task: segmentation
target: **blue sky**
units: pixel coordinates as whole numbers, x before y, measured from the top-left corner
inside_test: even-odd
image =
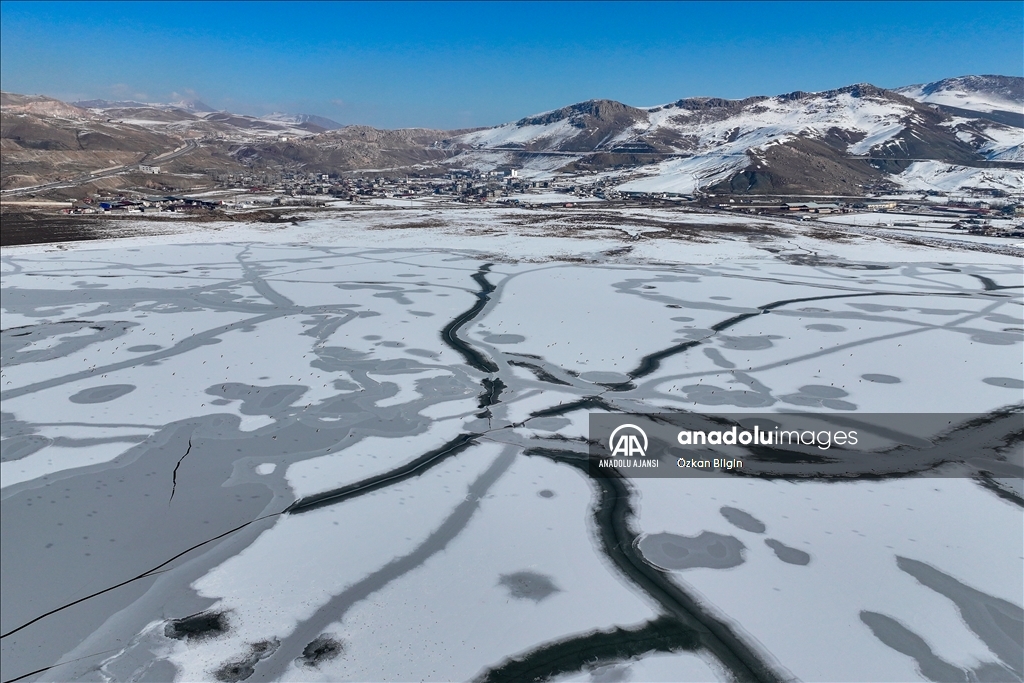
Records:
[[[701,94],[733,98],[798,90],[821,90],[865,81],[887,88],[967,74],[1024,75],[1024,1],[1009,2],[841,2],[469,3],[204,3],[145,2],[84,3],[0,2],[0,80],[3,90],[69,99],[95,98],[158,101],[196,97],[217,108],[258,115],[275,111],[320,114],[338,121],[386,127],[420,126],[446,128],[492,125],[586,99],[611,98],[641,107]]]

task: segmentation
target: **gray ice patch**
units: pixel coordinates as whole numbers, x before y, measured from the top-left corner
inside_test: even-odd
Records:
[[[646,561],[657,567],[668,570],[682,570],[700,567],[718,569],[724,569],[738,566],[745,561],[742,552],[746,547],[735,537],[705,531],[697,536],[691,537],[662,532],[645,536],[636,545]]]
[[[554,432],[572,423],[570,419],[559,417],[537,417],[529,420],[528,425],[530,428]]]
[[[40,435],[20,435],[0,440],[0,461],[7,462],[18,460],[26,457],[38,451],[52,443],[51,439]]]
[[[839,398],[849,395],[843,390],[833,386],[817,385],[804,385],[798,390],[803,394],[817,398]]]
[[[765,544],[769,546],[780,560],[787,563],[797,565],[808,565],[811,559],[809,554],[800,550],[790,547],[774,539],[765,539]]]
[[[991,345],[1012,345],[1018,343],[1023,339],[1019,333],[1011,332],[984,331],[973,333],[970,340],[980,343]]]
[[[822,407],[837,410],[856,410],[857,405],[840,399],[849,395],[846,391],[833,386],[817,385],[806,385],[799,388],[799,393],[780,396],[781,401],[795,405],[814,407]]]
[[[733,405],[743,407],[766,407],[774,404],[775,400],[770,394],[751,390],[729,390],[713,385],[698,384],[681,387],[686,394],[686,400],[702,405]]]
[[[527,339],[524,336],[515,334],[491,334],[484,337],[485,342],[498,345],[515,344],[521,343]]]
[[[866,303],[849,303],[849,307],[857,308],[864,311],[871,312],[885,312],[889,311],[898,312],[904,312],[908,310],[907,308],[896,306],[882,304]]]
[[[292,404],[307,391],[307,387],[299,385],[283,385],[261,386],[236,383],[223,383],[207,388],[206,393],[214,396],[218,396],[230,400],[242,400],[240,412],[247,415],[267,415],[272,417]]]
[[[128,384],[116,384],[87,388],[82,390],[69,397],[70,402],[81,404],[90,404],[107,402],[112,401],[125,395],[135,390],[136,386]]]
[[[780,338],[776,335],[735,336],[734,336],[719,335],[717,338],[720,344],[726,349],[743,350],[764,350],[773,346],[772,340]]]
[[[887,384],[895,384],[901,382],[900,378],[891,375],[876,373],[869,373],[861,375],[862,378],[871,382]]]
[[[530,571],[519,571],[511,574],[501,575],[498,583],[506,588],[512,598],[523,600],[527,599],[539,602],[560,590],[548,576]]]
[[[704,339],[715,334],[714,330],[698,328],[694,328],[692,329],[685,329],[677,331],[688,339],[694,341]]]
[[[0,436],[7,438],[15,436],[32,434],[36,433],[37,429],[29,423],[24,421],[18,420],[12,412],[0,411]]]
[[[439,357],[439,353],[425,349],[413,348],[409,348],[411,349],[406,349],[405,353],[416,356],[428,358],[435,359]]]
[[[630,381],[629,376],[625,374],[611,371],[589,371],[580,374],[579,377],[588,382],[599,384],[616,384]]]
[[[1017,389],[1024,389],[1024,380],[1016,378],[1000,377],[989,377],[982,380],[985,383],[993,386]]]
[[[330,372],[334,372],[343,371],[351,368],[354,362],[366,359],[369,354],[345,347],[323,347],[315,349],[318,358],[310,363],[311,366]]]
[[[1002,314],[994,313],[985,317],[985,320],[992,322],[1007,324],[1016,324],[1020,323],[1020,319]]]
[[[967,672],[941,659],[933,652],[924,639],[891,617],[871,611],[860,611],[860,617],[862,621],[882,643],[899,652],[912,658],[916,661],[921,674],[929,680],[937,682],[968,682]]]
[[[1020,677],[1024,677],[1024,608],[967,586],[951,576],[923,562],[898,556],[896,560],[899,568],[912,576],[925,586],[943,595],[956,605],[965,623],[988,647],[1000,660]]]
[[[129,347],[126,350],[130,352],[138,353],[153,352],[160,350],[162,347],[158,345],[154,344],[143,344],[145,345],[140,345]]]
[[[704,353],[716,366],[727,369],[734,369],[736,365],[724,357],[719,350],[715,348],[708,347],[704,349]]]
[[[846,331],[847,328],[838,325],[819,323],[805,325],[805,329],[826,332],[841,332]]]
[[[720,507],[720,512],[730,524],[749,532],[756,533],[765,533],[766,527],[762,522],[743,510],[727,506]]]
[[[118,321],[108,322],[69,321],[3,330],[0,335],[0,363],[6,367],[29,362],[41,362],[66,356],[98,342],[114,339],[123,335],[139,323]],[[31,349],[32,344],[48,341],[52,337],[58,337],[59,342],[48,348]],[[86,334],[80,333],[88,329]]]

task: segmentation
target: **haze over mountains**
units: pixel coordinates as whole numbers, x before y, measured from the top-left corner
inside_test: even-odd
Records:
[[[446,131],[426,129],[381,130],[366,126],[344,126],[318,116],[275,114],[258,118],[214,110],[198,101],[163,104],[93,100],[70,104],[40,96],[2,94],[3,189],[26,187],[122,164],[148,163],[192,140],[199,145],[160,167],[165,185],[187,186],[184,176],[297,170],[320,173],[359,172],[434,175],[457,169],[488,170],[518,168],[523,175],[541,178],[562,174],[604,178],[626,192],[689,194],[698,191],[745,194],[810,193],[857,195],[876,188],[951,191],[974,187],[1019,192],[1024,183],[1024,78],[1002,76],[965,76],[889,90],[863,83],[817,93],[799,92],[734,100],[707,97],[689,98],[643,109],[606,99],[583,102],[490,128]]]

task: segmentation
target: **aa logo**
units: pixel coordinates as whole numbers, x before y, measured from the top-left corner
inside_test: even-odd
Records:
[[[629,457],[636,456],[645,457],[648,446],[648,439],[646,433],[638,426],[631,424],[624,424],[616,428],[609,437],[609,445],[612,457],[619,456],[625,456]]]

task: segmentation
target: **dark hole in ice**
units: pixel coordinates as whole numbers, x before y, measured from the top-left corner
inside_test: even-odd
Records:
[[[862,378],[869,381],[877,383],[890,384],[900,383],[902,381],[897,377],[885,374],[871,373],[861,375]]]
[[[700,567],[722,569],[738,566],[745,561],[742,552],[745,546],[735,537],[705,531],[694,537],[665,533],[651,534],[638,541],[637,547],[646,561],[659,568],[670,570],[690,569]]]
[[[560,590],[549,577],[538,573],[527,571],[521,571],[501,576],[498,583],[507,589],[511,597],[517,599],[528,599],[539,602]]]
[[[807,565],[810,561],[810,555],[804,552],[786,545],[774,539],[765,539],[765,544],[769,546],[780,560],[787,563],[797,565]]]
[[[248,679],[255,671],[254,664],[246,660],[235,662],[230,662],[215,671],[215,678],[226,683],[233,683]]]
[[[165,625],[164,632],[166,637],[178,639],[196,640],[219,635],[227,631],[228,625],[224,613],[204,612],[173,620]]]
[[[1024,389],[1024,380],[1016,378],[1000,377],[989,377],[982,380],[985,383],[993,386],[1018,389]]]
[[[555,496],[554,492],[548,489],[544,489],[538,492],[539,497],[547,498],[551,498]]]
[[[106,385],[84,389],[69,397],[70,402],[85,404],[101,403],[114,400],[135,390],[136,386],[128,384],[119,384],[115,385]]]
[[[341,641],[333,637],[326,635],[321,635],[312,641],[303,649],[302,654],[299,658],[301,664],[310,667],[315,667],[324,662],[335,659],[343,650],[343,645]]]
[[[271,655],[281,643],[276,639],[257,642],[251,645],[249,655],[239,660],[227,663],[213,673],[216,679],[227,683],[234,683],[250,678],[255,672],[255,665],[261,660]]]
[[[743,530],[755,533],[765,533],[766,527],[762,522],[743,510],[727,506],[723,506],[719,511],[729,523]]]

